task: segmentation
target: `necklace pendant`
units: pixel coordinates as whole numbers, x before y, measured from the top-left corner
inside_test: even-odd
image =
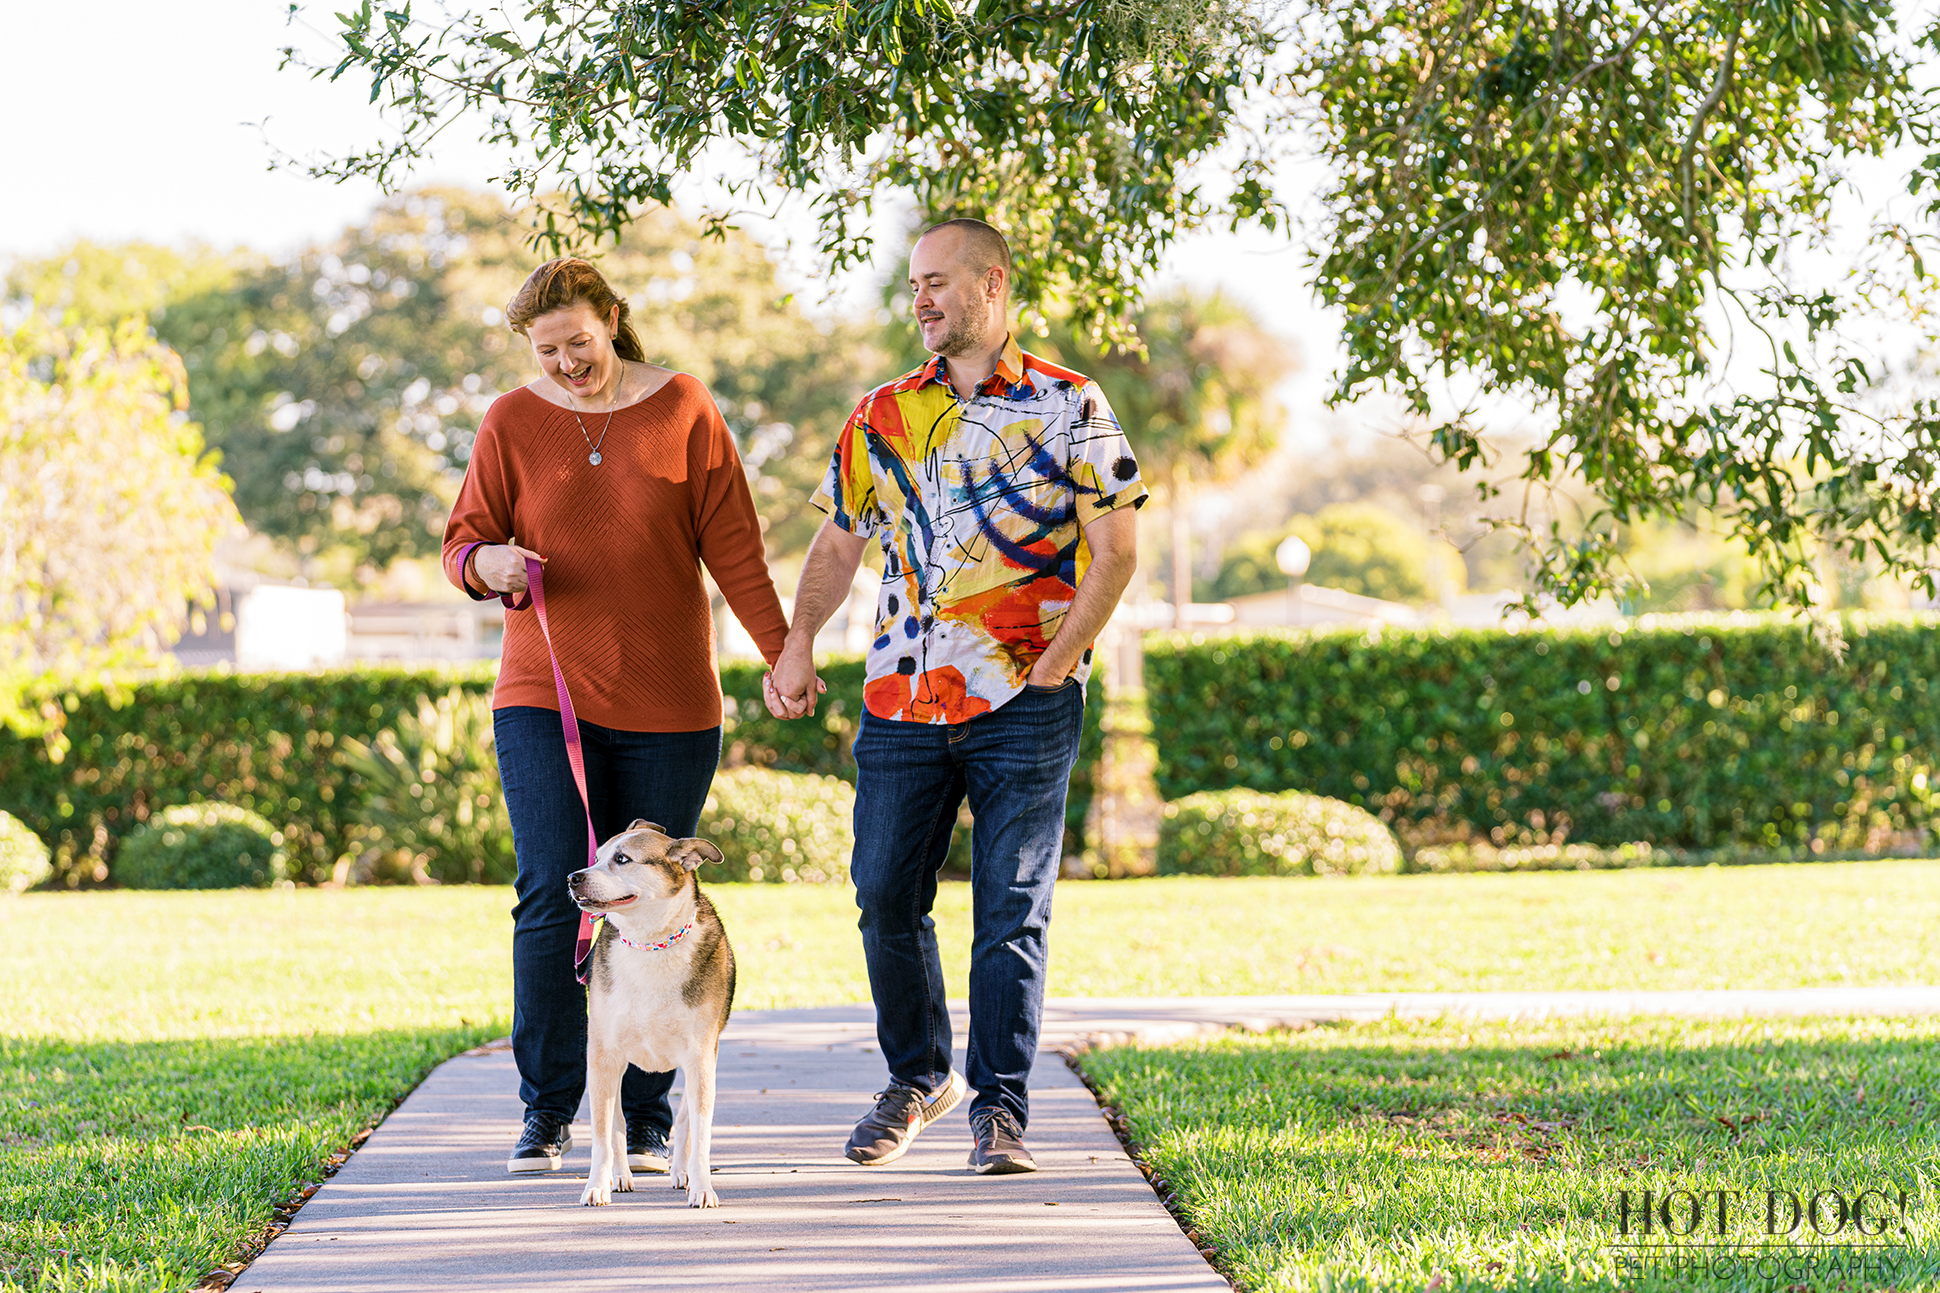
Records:
[[[596,466],[600,464],[602,460],[602,456],[597,450],[589,454],[589,463]]]

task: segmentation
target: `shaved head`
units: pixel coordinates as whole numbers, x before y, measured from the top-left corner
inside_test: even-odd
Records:
[[[929,351],[952,359],[1000,352],[1006,338],[1011,259],[1002,233],[983,221],[965,218],[943,222],[928,229],[918,238],[910,254],[909,281],[915,320]]]
[[[954,238],[958,260],[980,276],[995,267],[1003,270],[1007,290],[1012,269],[1011,253],[1004,235],[996,228],[984,221],[966,217],[940,222],[925,229],[918,241],[946,231],[955,231]]]

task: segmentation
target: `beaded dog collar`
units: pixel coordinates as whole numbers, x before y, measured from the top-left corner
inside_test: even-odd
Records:
[[[637,950],[650,951],[665,950],[682,940],[694,927],[692,922],[682,926],[678,931],[664,939],[653,943],[636,943],[628,939],[614,927],[614,937],[624,945]]]

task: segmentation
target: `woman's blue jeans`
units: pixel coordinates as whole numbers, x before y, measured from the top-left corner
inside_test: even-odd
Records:
[[[512,1040],[525,1108],[569,1121],[577,1111],[586,1083],[587,1010],[585,989],[577,982],[573,960],[580,915],[567,890],[567,876],[586,866],[585,816],[567,757],[560,714],[546,708],[513,706],[494,712],[495,745],[516,849],[517,871],[513,940],[514,1010]],[[722,728],[680,733],[635,732],[579,721],[595,835],[603,843],[639,817],[658,823],[676,837],[693,836],[720,757]],[[656,1125],[664,1137],[671,1131],[671,1073],[649,1074],[629,1065],[622,1084],[621,1105],[628,1119]]]
[[[1056,689],[1029,688],[995,710],[952,726],[887,720],[865,713],[854,747],[858,774],[852,866],[864,951],[878,1018],[878,1038],[892,1079],[929,1093],[938,1090],[950,1073],[952,1038],[932,909],[959,806],[967,795],[972,813],[972,935],[966,1078],[977,1093],[970,1109],[1006,1108],[1022,1128],[1028,1121],[1027,1081],[1037,1048],[1046,974],[1052,891],[1060,866],[1069,778],[1076,757],[1084,704],[1082,687],[1071,679]]]

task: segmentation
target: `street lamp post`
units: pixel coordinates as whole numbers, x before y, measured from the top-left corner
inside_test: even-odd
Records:
[[[1309,569],[1312,553],[1308,545],[1297,536],[1290,536],[1277,547],[1275,555],[1277,566],[1288,578],[1289,624],[1298,624],[1302,619],[1297,592],[1299,582]]]

